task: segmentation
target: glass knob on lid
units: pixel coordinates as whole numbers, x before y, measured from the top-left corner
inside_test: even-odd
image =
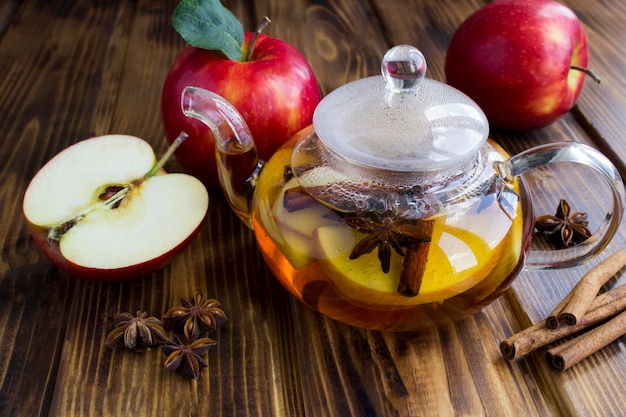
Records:
[[[409,46],[398,46],[389,50],[384,57],[381,66],[381,71],[384,78],[390,88],[398,92],[415,90],[425,76],[427,67],[425,58],[421,52],[416,48]]]
[[[385,55],[381,63],[382,76],[369,77],[346,84],[327,95],[318,106],[313,117],[313,126],[320,139],[330,150],[351,162],[373,168],[410,172],[439,170],[457,167],[474,156],[486,141],[489,129],[486,117],[474,101],[458,90],[448,85],[425,77],[427,67],[425,58],[419,50],[409,45],[400,45],[392,48]]]

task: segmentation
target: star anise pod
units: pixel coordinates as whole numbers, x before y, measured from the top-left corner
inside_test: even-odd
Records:
[[[116,326],[109,334],[105,342],[106,346],[111,347],[122,346],[139,352],[144,351],[151,347],[163,344],[168,340],[166,333],[162,326],[162,322],[154,317],[148,317],[148,312],[137,311],[136,318],[126,312],[118,314],[113,318]]]
[[[202,331],[209,332],[214,330],[229,319],[221,308],[221,304],[216,299],[205,299],[201,293],[196,293],[192,301],[185,299],[180,300],[182,305],[174,307],[168,310],[162,318],[167,326],[173,327],[178,331],[183,333],[189,342],[197,339]]]
[[[565,199],[561,199],[555,215],[544,215],[540,216],[535,219],[535,228],[540,232],[544,233],[553,240],[555,244],[561,247],[566,248],[573,246],[582,242],[591,237],[591,233],[588,227],[587,214],[583,212],[579,212],[571,213],[571,207]]]
[[[178,336],[174,336],[174,341],[167,341],[169,342],[161,347],[167,358],[165,362],[165,367],[169,370],[176,371],[188,378],[197,379],[202,368],[208,367],[206,361],[202,358],[210,349],[216,345],[216,341],[208,338],[201,338],[194,341],[188,345],[182,343]]]
[[[362,215],[352,215],[344,217],[344,222],[359,231],[368,235],[355,245],[349,257],[355,259],[378,248],[378,257],[383,272],[387,273],[390,269],[391,251],[392,247],[399,255],[404,256],[406,247],[423,242],[430,242],[431,238],[420,224],[420,220],[412,219],[398,215],[389,204],[384,212],[372,211]]]

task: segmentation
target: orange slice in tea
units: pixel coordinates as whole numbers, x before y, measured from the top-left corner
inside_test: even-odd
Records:
[[[419,294],[413,297],[408,297],[398,294],[397,289],[403,260],[396,252],[392,253],[390,272],[384,273],[381,269],[376,250],[353,260],[348,259],[355,241],[362,239],[365,235],[356,232],[347,225],[316,228],[313,238],[319,260],[340,294],[356,304],[379,309],[388,309],[412,306],[425,303],[440,302],[468,290],[487,276],[496,267],[509,240],[519,238],[518,233],[509,233],[513,222],[495,205],[494,214],[465,214],[461,220],[441,216],[434,219],[433,230],[428,258]]]

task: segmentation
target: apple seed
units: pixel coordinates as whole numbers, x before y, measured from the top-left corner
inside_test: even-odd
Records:
[[[105,201],[110,199],[115,196],[118,192],[125,188],[126,187],[120,186],[108,186],[105,190],[105,192],[101,193],[98,198]],[[114,209],[118,208],[121,202],[121,198],[113,204],[112,208]]]

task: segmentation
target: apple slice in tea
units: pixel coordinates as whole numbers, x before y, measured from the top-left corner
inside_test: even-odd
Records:
[[[308,202],[302,207],[292,210],[285,208],[285,194],[298,188],[298,182],[295,178],[286,183],[281,192],[281,198],[277,199],[273,207],[272,214],[276,220],[277,228],[284,241],[281,249],[294,268],[300,269],[314,261],[315,253],[314,243],[311,237],[317,227],[330,226],[342,223],[341,217],[328,208],[318,203],[303,191],[301,195]]]
[[[63,150],[42,167],[32,180],[24,195],[23,210],[34,240],[42,251],[53,263],[73,276],[100,281],[118,281],[148,274],[163,267],[191,241],[200,230],[208,209],[208,193],[203,184],[191,175],[177,173],[167,174],[160,168],[182,139],[157,163],[152,147],[142,139],[125,135],[106,135],[81,141]]]

